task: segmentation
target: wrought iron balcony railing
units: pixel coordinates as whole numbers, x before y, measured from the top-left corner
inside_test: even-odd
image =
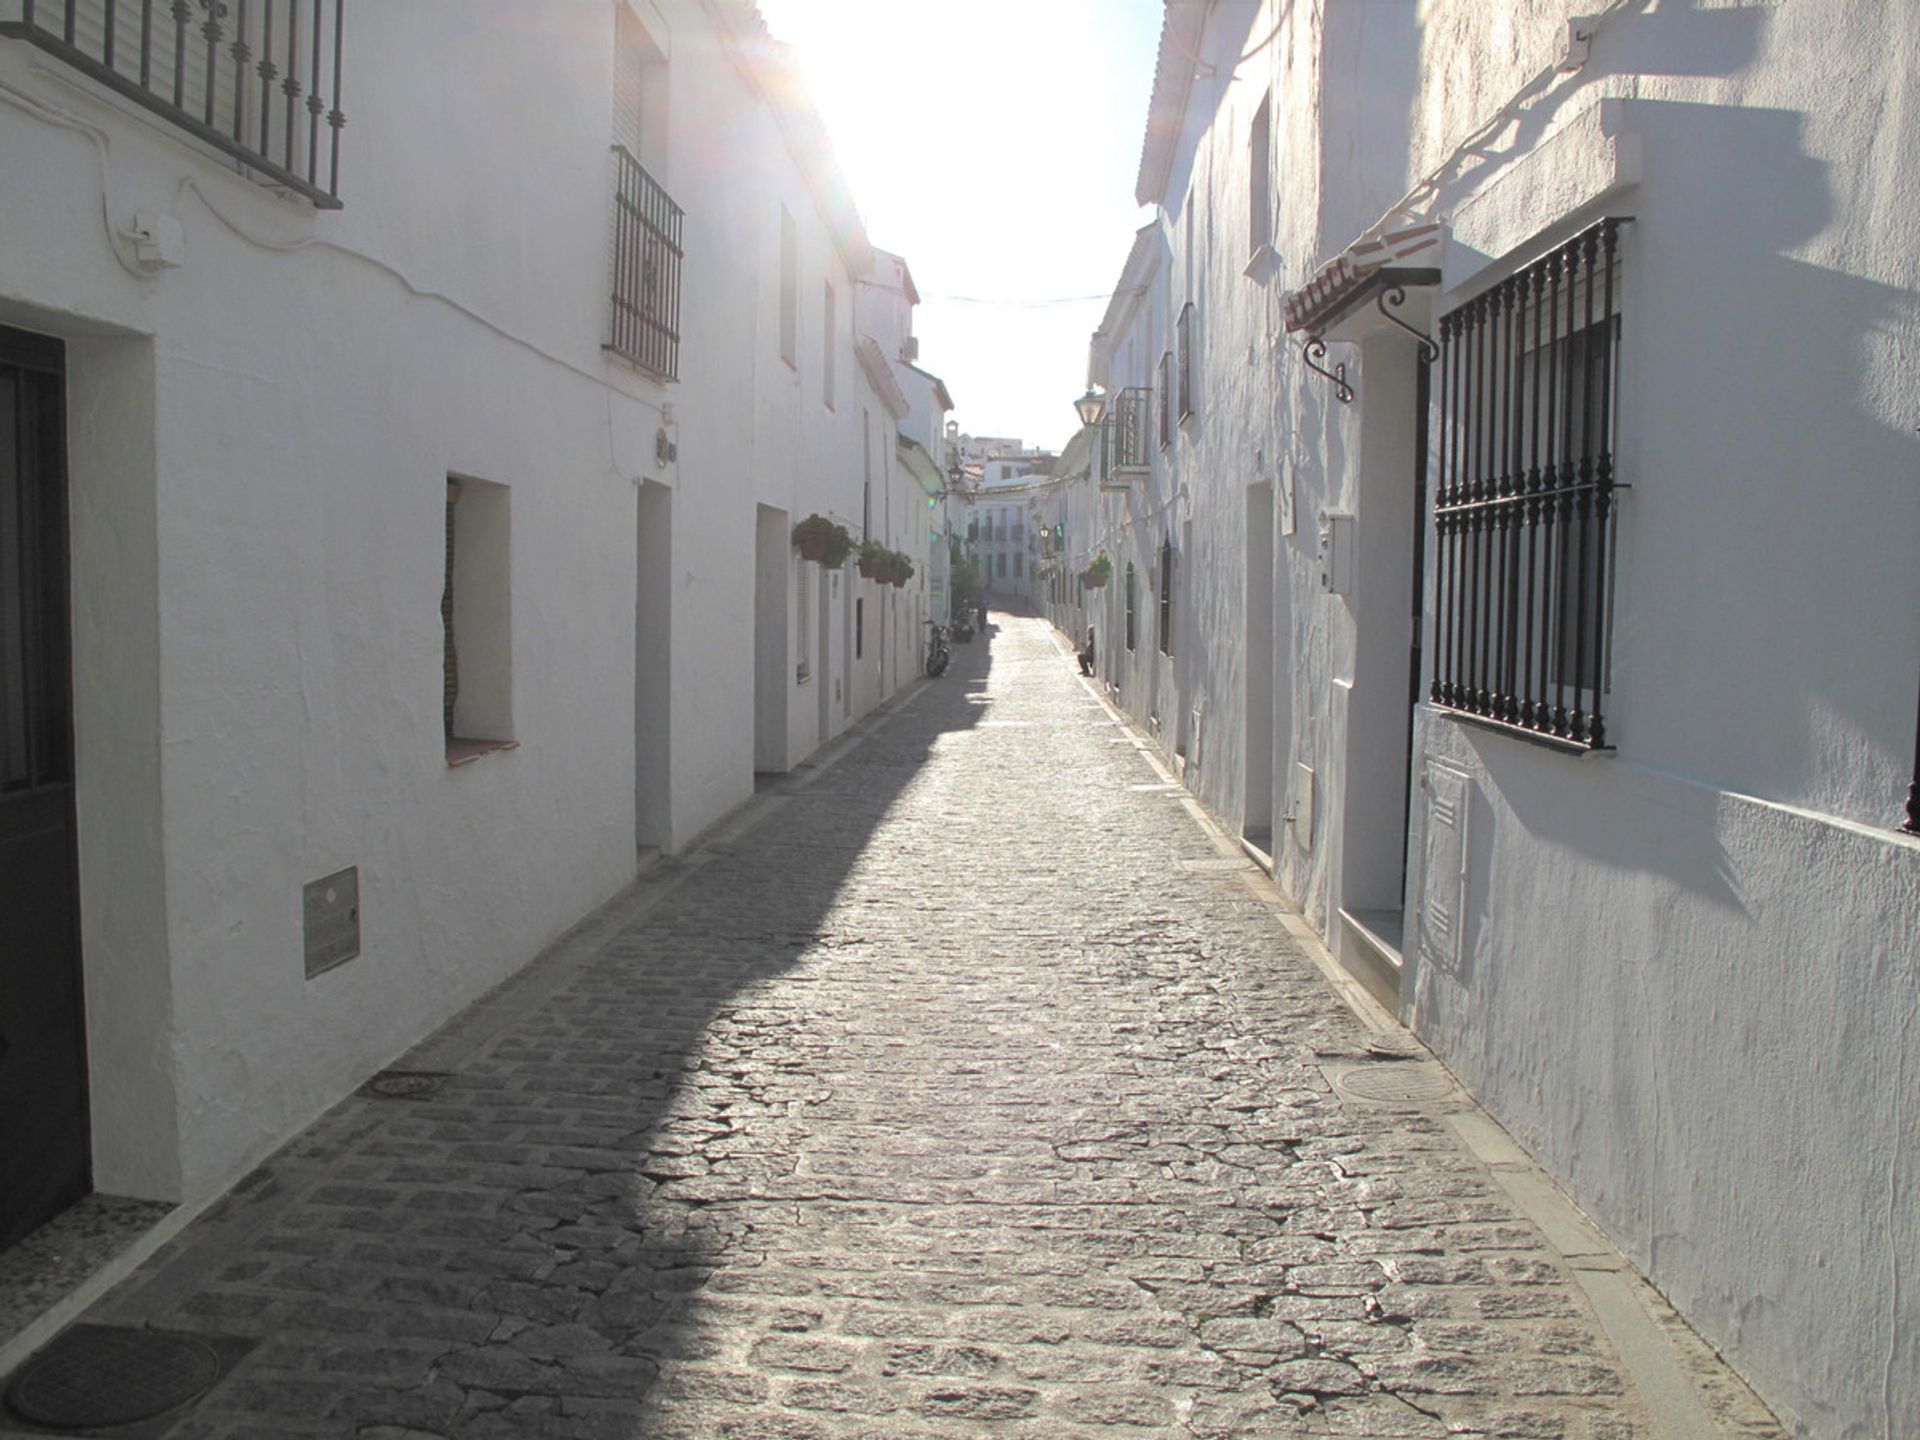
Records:
[[[1127,387],[1113,395],[1102,425],[1103,462],[1102,480],[1124,480],[1146,472],[1150,467],[1149,428],[1153,392],[1143,387]]]
[[[298,192],[322,208],[340,208],[338,185],[343,18],[347,0],[0,0],[0,36],[25,40],[242,163],[260,178]]]
[[[683,211],[624,146],[612,146],[614,173],[614,227],[610,337],[607,348],[665,380],[677,380]]]

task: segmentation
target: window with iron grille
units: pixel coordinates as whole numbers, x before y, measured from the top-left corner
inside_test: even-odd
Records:
[[[1189,301],[1181,310],[1177,323],[1178,414],[1182,422],[1194,413],[1193,356],[1192,335],[1194,305]]]
[[[213,148],[219,149],[265,180],[300,193],[321,209],[339,209],[340,132],[347,120],[340,108],[345,0],[235,0],[132,4],[130,0],[17,0],[0,6],[0,38],[21,38]]]
[[[1135,566],[1130,562],[1126,566],[1124,595],[1125,601],[1125,641],[1126,649],[1131,652],[1136,649],[1136,609],[1137,595]]]
[[[1160,363],[1158,443],[1163,450],[1169,446],[1173,430],[1172,411],[1172,383],[1173,377],[1171,352],[1163,352]]]
[[[1158,647],[1163,654],[1171,655],[1173,636],[1173,583],[1174,553],[1170,538],[1164,540],[1160,551],[1159,568],[1159,624]]]
[[[683,211],[623,145],[612,146],[614,218],[610,334],[606,348],[664,379],[677,380]]]
[[[1437,441],[1435,658],[1430,697],[1440,706],[1574,750],[1605,749],[1616,498],[1615,439],[1619,344],[1618,220],[1610,217],[1556,248],[1540,260],[1440,319]]]

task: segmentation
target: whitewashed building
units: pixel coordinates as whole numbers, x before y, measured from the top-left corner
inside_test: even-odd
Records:
[[[1911,239],[1920,132],[1912,17],[1870,0],[1685,8],[1441,0],[1324,6],[1174,0],[1168,8],[1137,192],[1159,217],[1139,235],[1092,349],[1092,371],[1109,395],[1102,462],[1083,479],[1070,565],[1108,551],[1114,579],[1070,616],[1102,627],[1100,670],[1212,808],[1238,825],[1339,959],[1396,1010],[1800,1435],[1883,1437],[1920,1433],[1920,1324],[1905,1282],[1920,1262],[1914,1016],[1920,1012],[1920,837],[1915,836],[1920,520],[1920,252]]]
[[[949,616],[950,557],[947,494],[951,484],[946,472],[948,416],[954,405],[943,379],[918,365],[919,341],[913,330],[913,311],[920,299],[905,258],[877,249],[872,274],[862,286],[861,323],[907,406],[897,421],[895,462],[902,472],[898,482],[902,505],[925,512],[926,536],[908,536],[917,564],[925,554],[923,618],[945,624]]]
[[[17,519],[0,572],[0,1002],[14,1059],[0,1074],[0,1245],[86,1189],[173,1201],[208,1195],[631,880],[641,849],[680,847],[914,674],[925,583],[883,588],[800,560],[791,528],[814,512],[925,555],[925,496],[903,497],[894,435],[908,408],[887,364],[864,364],[855,307],[875,259],[810,105],[745,0],[583,0],[570,4],[233,0],[184,39],[171,12],[143,28],[129,6],[7,3],[0,8],[0,496]]]

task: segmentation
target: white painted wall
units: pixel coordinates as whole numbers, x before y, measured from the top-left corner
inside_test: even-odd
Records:
[[[1569,759],[1420,710],[1415,757],[1454,764],[1471,779],[1465,953],[1443,965],[1418,956],[1425,795],[1413,797],[1406,1017],[1801,1435],[1892,1438],[1920,1430],[1920,1331],[1900,1278],[1920,1259],[1920,1213],[1909,1203],[1919,971],[1920,843],[1893,833],[1911,769],[1920,614],[1911,577],[1920,536],[1916,418],[1920,261],[1901,199],[1919,188],[1914,28],[1890,8],[1854,0],[1782,6],[1665,6],[1609,16],[1578,75],[1550,71],[1573,4],[1365,1],[1316,14],[1276,3],[1215,6],[1201,45],[1219,73],[1195,78],[1165,170],[1158,271],[1132,260],[1094,343],[1092,374],[1110,388],[1150,383],[1181,303],[1196,303],[1200,405],[1130,494],[1102,496],[1082,481],[1065,498],[1074,564],[1110,548],[1116,583],[1058,618],[1109,632],[1100,670],[1173,752],[1202,711],[1200,762],[1186,781],[1223,816],[1245,818],[1248,755],[1270,744],[1277,875],[1338,953],[1352,953],[1340,909],[1391,906],[1400,845],[1411,541],[1412,344],[1382,324],[1352,323],[1328,347],[1360,394],[1343,407],[1283,332],[1281,301],[1545,70],[1513,121],[1415,208],[1451,222],[1442,287],[1408,314],[1428,322],[1599,213],[1635,215],[1625,234],[1620,518],[1609,758]],[[1246,487],[1273,485],[1272,656],[1247,657],[1247,586]],[[1248,136],[1255,107],[1273,95],[1273,258],[1250,257]],[[1147,576],[1163,533],[1183,548],[1175,656],[1155,653]],[[1354,515],[1358,584],[1346,597],[1321,592],[1314,548],[1322,510]],[[1244,735],[1245,677],[1274,675],[1272,735]],[[1119,644],[1127,561],[1143,581],[1138,649]],[[1312,832],[1284,823],[1305,809],[1298,765],[1313,771]]]
[[[69,339],[82,921],[98,1185],[112,1192],[178,1199],[206,1194],[514,969],[632,876],[637,844],[680,846],[753,791],[756,513],[762,504],[786,516],[769,559],[789,597],[797,563],[783,526],[816,510],[858,527],[864,414],[879,411],[852,358],[858,230],[830,233],[826,182],[802,183],[803,158],[707,7],[690,0],[637,0],[630,9],[666,61],[647,164],[686,211],[680,382],[668,387],[603,354],[614,4],[419,3],[358,12],[348,29],[340,212],[322,213],[261,189],[178,133],[20,42],[0,42],[0,194],[0,320]],[[517,748],[449,768],[440,732],[443,510],[449,474],[486,482],[499,521],[505,676],[484,727],[510,729]],[[849,584],[828,581],[815,593],[813,645],[841,702],[783,692],[781,767],[857,716],[844,642]],[[303,977],[301,885],[349,865],[360,868],[363,954],[310,982]],[[114,259],[98,145],[105,148],[110,223],[150,210],[182,222],[186,263],[143,278]],[[796,218],[802,251],[798,364],[778,357],[778,216],[782,202]],[[822,388],[823,285],[838,294],[834,405]],[[802,637],[780,633],[788,681]],[[877,491],[894,472],[889,428]],[[655,458],[661,431],[679,458]]]

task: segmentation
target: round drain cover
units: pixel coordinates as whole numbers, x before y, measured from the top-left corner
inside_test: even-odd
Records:
[[[1453,1091],[1451,1078],[1437,1069],[1401,1064],[1359,1067],[1342,1074],[1337,1081],[1338,1088],[1355,1098],[1382,1103],[1419,1103],[1444,1098]]]
[[[361,1093],[375,1098],[396,1099],[416,1098],[437,1095],[446,1077],[442,1074],[431,1072],[385,1071],[376,1075],[363,1085]]]
[[[79,1326],[67,1331],[16,1375],[6,1392],[6,1404],[22,1419],[51,1428],[76,1429],[119,1425],[153,1417],[199,1396],[219,1378],[223,1364],[217,1350],[195,1338],[175,1333],[101,1326]]]

